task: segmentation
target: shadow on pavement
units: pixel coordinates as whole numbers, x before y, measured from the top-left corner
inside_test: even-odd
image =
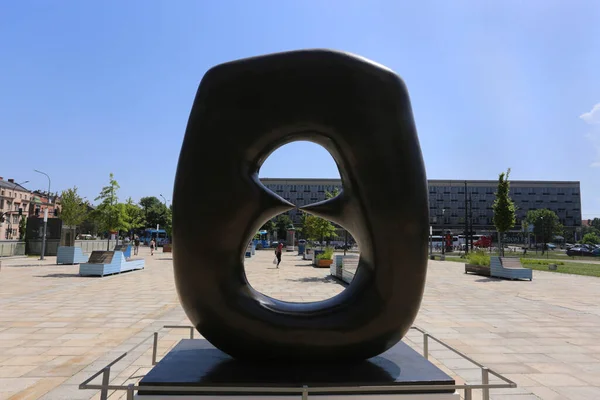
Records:
[[[309,263],[305,264],[294,264],[294,266],[299,267],[313,267],[312,263]]]
[[[476,280],[474,281],[476,282],[502,282],[503,280],[504,279],[496,278],[481,278]]]
[[[60,278],[79,277],[86,278],[90,276],[82,276],[77,273],[54,273],[56,274],[39,275],[34,277],[49,278]]]
[[[339,281],[330,275],[326,275],[328,276],[320,277],[306,277],[295,279],[287,279],[285,280],[307,283],[329,283],[340,284]]]

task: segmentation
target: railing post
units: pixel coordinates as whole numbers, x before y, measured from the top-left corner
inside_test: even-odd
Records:
[[[464,400],[472,400],[472,389],[470,387],[466,387],[465,390],[464,396]]]
[[[152,365],[154,365],[156,364],[157,352],[158,336],[158,332],[154,332],[153,337],[153,341],[152,360]]]
[[[429,347],[428,349],[429,339],[428,341],[429,335],[426,333],[424,333],[423,336],[423,355],[425,359],[428,359],[428,357]]]
[[[134,398],[134,384],[129,384],[127,389],[127,393],[126,400],[133,400]]]
[[[489,384],[489,369],[486,367],[482,367],[482,384],[485,385]],[[482,399],[485,400],[489,400],[489,388],[483,388],[482,391]]]
[[[103,370],[102,387],[100,396],[100,400],[107,400],[108,396],[108,390],[107,386],[109,385],[110,375],[110,367],[104,367]]]
[[[194,327],[190,327],[190,339],[194,339],[194,329],[195,329]]]
[[[305,384],[302,389],[302,400],[308,400],[308,388]]]

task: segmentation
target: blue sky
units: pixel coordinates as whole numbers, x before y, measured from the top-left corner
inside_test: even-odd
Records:
[[[82,194],[93,200],[112,171],[121,185],[120,198],[163,194],[170,200],[179,150],[197,85],[209,67],[234,59],[280,51],[307,48],[329,48],[353,52],[390,67],[404,79],[408,87],[429,178],[494,179],[510,166],[512,179],[581,180],[584,218],[600,216],[600,3],[594,0],[560,1],[378,1],[62,1],[58,2],[25,1],[5,3],[0,14],[0,134],[3,151],[0,160],[0,173],[5,179],[28,180],[30,189],[47,187],[46,178],[33,172],[34,167],[50,174],[54,190],[78,186]],[[311,151],[314,145],[297,143],[278,150],[263,166],[261,177],[337,177],[335,165],[325,152]]]

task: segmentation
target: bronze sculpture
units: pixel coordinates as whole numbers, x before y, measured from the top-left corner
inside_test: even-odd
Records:
[[[238,359],[318,362],[363,360],[380,354],[398,342],[410,327],[419,309],[426,277],[428,225],[427,185],[424,166],[407,91],[401,79],[391,70],[359,57],[345,53],[325,50],[305,50],[261,56],[218,65],[207,72],[200,85],[191,111],[178,165],[173,198],[174,262],[176,285],[183,308],[200,333],[217,348]],[[354,281],[340,294],[327,300],[310,303],[289,303],[265,296],[249,286],[244,273],[244,251],[249,240],[265,221],[295,206],[265,188],[258,179],[258,172],[265,159],[279,146],[296,140],[309,140],[325,147],[336,161],[343,184],[343,193],[332,199],[302,208],[307,211],[335,222],[348,229],[360,244],[361,257]]]

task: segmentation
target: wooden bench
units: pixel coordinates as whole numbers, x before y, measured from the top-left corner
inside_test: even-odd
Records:
[[[102,277],[106,275],[116,274],[129,271],[144,269],[145,265],[144,259],[131,259],[127,261],[122,251],[93,251],[87,263],[80,263],[79,274],[82,276],[98,276]]]
[[[491,276],[514,280],[515,279],[527,279],[532,280],[532,269],[523,268],[519,258],[495,257],[490,257],[490,266]]]

